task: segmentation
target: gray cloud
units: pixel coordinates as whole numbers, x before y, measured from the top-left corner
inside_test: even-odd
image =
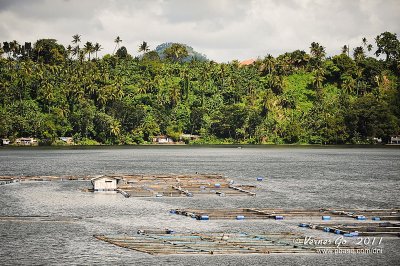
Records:
[[[340,47],[347,43],[351,48],[361,44],[361,38],[366,37],[371,43],[378,33],[386,31],[400,33],[400,24],[398,20],[400,5],[397,0],[338,0],[334,1],[314,0],[286,0],[282,1],[252,0],[210,0],[198,1],[176,0],[116,0],[112,1],[102,0],[1,0],[0,5],[0,41],[16,40],[20,42],[36,40],[40,38],[54,38],[65,45],[71,44],[72,35],[78,33],[82,35],[82,41],[100,42],[104,48],[103,53],[111,53],[114,47],[113,41],[118,34],[129,52],[135,55],[139,43],[145,39],[154,49],[160,43],[169,41],[186,43],[192,46],[198,51],[217,61],[243,60],[249,58],[263,57],[268,53],[276,55],[297,49],[309,50],[310,42],[317,41],[326,47],[328,54],[336,54],[340,52]]]

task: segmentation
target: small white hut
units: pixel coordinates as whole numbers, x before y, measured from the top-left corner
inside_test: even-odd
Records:
[[[113,191],[117,189],[117,186],[121,179],[120,177],[112,176],[106,176],[100,175],[102,176],[97,176],[91,179],[91,182],[93,186],[94,191]]]

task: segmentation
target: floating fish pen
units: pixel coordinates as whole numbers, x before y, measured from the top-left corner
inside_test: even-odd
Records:
[[[219,219],[235,219],[239,220],[252,219],[270,219],[281,220],[289,218],[314,217],[320,217],[324,220],[330,220],[334,218],[349,218],[357,220],[365,220],[370,219],[374,221],[387,220],[400,220],[400,210],[396,209],[354,210],[356,209],[346,210],[318,209],[279,209],[241,208],[239,209],[176,209],[169,211],[172,213],[186,216],[194,218],[198,220]]]
[[[29,223],[36,222],[61,222],[65,223],[76,222],[82,219],[82,217],[77,217],[57,216],[0,216],[0,222],[25,222]]]
[[[234,184],[234,182],[221,175],[209,174],[195,174],[193,175],[132,175],[106,176],[111,177],[120,178],[121,180],[118,185],[118,190],[127,194],[131,197],[187,197],[207,195],[228,196],[253,196],[257,195],[252,191],[257,187],[252,185],[240,185]]]
[[[333,249],[338,248],[333,244],[328,244],[321,239],[314,239],[316,243],[326,243],[320,246],[307,244],[304,236],[293,233],[264,233],[255,235],[243,233],[193,233],[157,232],[148,232],[139,230],[137,235],[127,236],[129,235],[114,235],[112,236],[98,235],[93,236],[99,240],[113,244],[117,246],[129,249],[154,255],[185,254],[259,254],[282,253],[317,253],[319,249]],[[344,245],[340,249],[352,249],[359,248]]]
[[[325,232],[343,235],[347,237],[364,236],[387,236],[400,237],[400,223],[385,222],[381,223],[370,223],[324,223],[320,224],[304,223],[299,224],[300,227],[306,227],[306,228],[322,230]]]
[[[15,181],[14,179],[10,177],[0,176],[0,185],[4,185],[14,183]]]

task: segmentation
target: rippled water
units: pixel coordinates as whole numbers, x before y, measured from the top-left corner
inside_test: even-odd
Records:
[[[276,254],[266,255],[196,255],[154,256],[117,247],[94,239],[92,234],[130,234],[143,227],[166,228],[187,232],[194,231],[258,232],[265,231],[302,231],[296,226],[299,221],[211,221],[195,221],[186,217],[168,214],[168,209],[191,207],[199,208],[222,207],[289,207],[312,208],[338,207],[359,208],[386,208],[399,207],[400,148],[319,148],[297,147],[246,147],[242,149],[231,147],[156,147],[118,148],[106,147],[91,149],[0,149],[0,175],[89,175],[111,173],[220,173],[234,179],[237,183],[258,185],[257,197],[131,198],[125,198],[118,194],[84,193],[79,189],[91,186],[88,181],[30,182],[0,186],[0,215],[24,215],[77,216],[82,217],[80,221],[67,223],[55,222],[0,222],[0,264],[93,264],[180,265],[247,265],[256,264],[331,265],[336,264],[377,265],[397,265],[400,260],[398,253],[399,239],[385,237],[383,254],[359,255]],[[310,230],[303,233],[326,237],[326,235],[315,230]],[[266,176],[263,182],[256,182],[256,176]]]

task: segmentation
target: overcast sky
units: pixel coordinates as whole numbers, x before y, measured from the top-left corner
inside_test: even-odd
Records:
[[[113,53],[115,36],[120,36],[123,41],[121,45],[125,46],[130,54],[136,55],[139,44],[143,41],[147,41],[152,49],[164,42],[178,42],[190,45],[198,52],[206,54],[208,58],[220,62],[262,57],[269,53],[275,56],[298,48],[309,52],[310,42],[316,41],[325,46],[329,55],[340,53],[340,47],[347,43],[352,48],[361,44],[362,37],[366,37],[372,44],[377,34],[387,31],[400,34],[400,0],[279,0],[274,1],[260,0],[113,0],[0,0],[0,42],[16,40],[22,43],[26,41],[34,41],[41,38],[53,38],[65,45],[71,44],[72,35],[80,33],[82,42],[91,41],[100,43],[104,48],[103,53]]]

